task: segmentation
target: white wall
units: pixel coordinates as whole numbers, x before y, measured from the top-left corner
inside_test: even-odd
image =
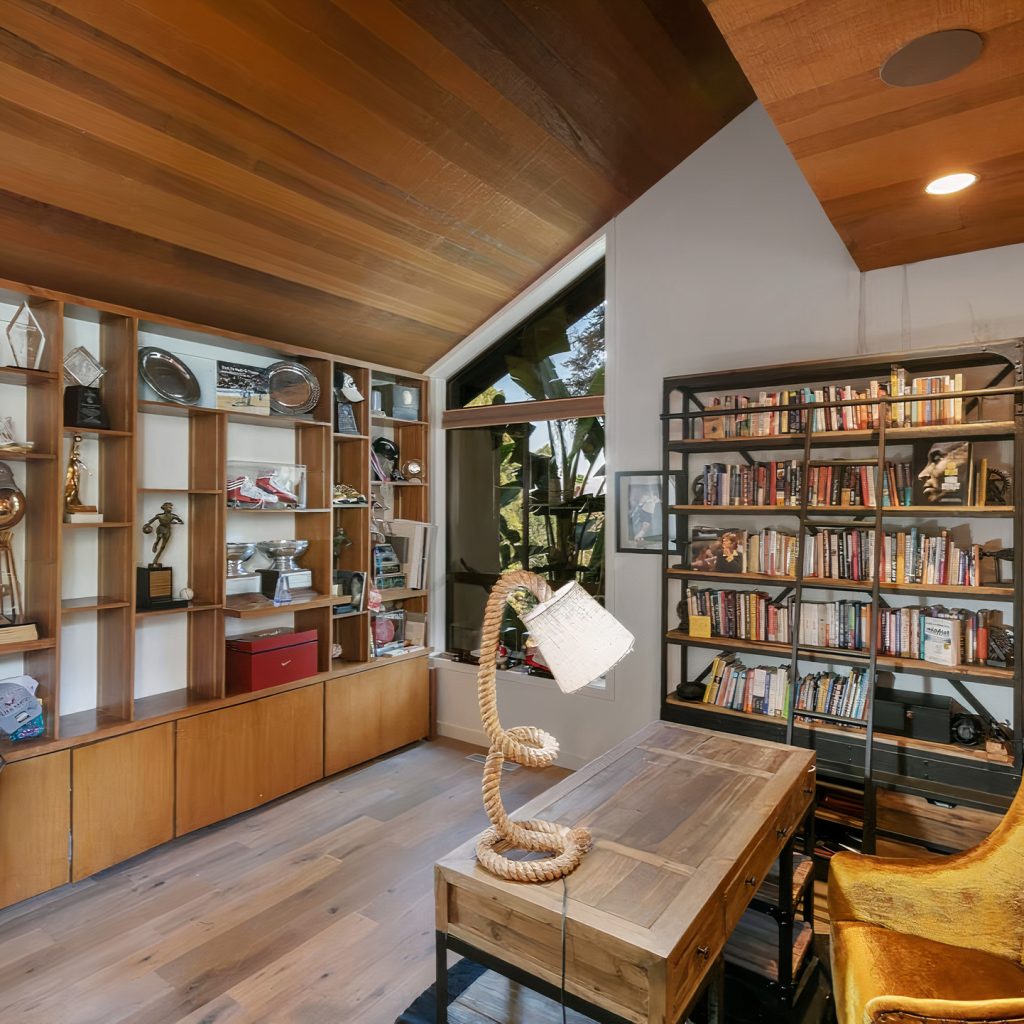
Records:
[[[857,348],[895,350],[1024,336],[1024,244],[860,274],[761,105],[756,103],[623,212],[607,227],[608,470],[657,470],[660,465],[660,389],[663,376],[857,352]],[[564,697],[549,682],[503,677],[498,704],[506,724],[536,724],[554,733],[562,744],[561,764],[571,767],[584,763],[659,714],[660,616],[659,559],[650,555],[610,554],[609,608],[637,635],[637,649],[615,672],[607,692]],[[472,669],[442,664],[439,673],[438,714],[441,733],[481,742]],[[468,357],[457,351],[439,368],[446,376]],[[530,311],[512,309],[498,315],[513,323]]]
[[[609,226],[607,234],[608,457],[610,469],[658,469],[660,461],[659,389],[664,375],[855,350],[859,274],[761,106],[754,105],[640,198]],[[562,697],[550,683],[504,678],[500,686],[499,708],[507,724],[536,724],[556,734],[562,745],[561,763],[571,767],[587,761],[659,714],[659,559],[649,555],[611,555],[609,607],[637,635],[637,650],[616,670],[607,693]],[[438,717],[442,733],[481,741],[472,673],[460,666],[444,666],[439,670]]]
[[[1024,337],[1024,243],[869,272],[864,275],[866,346],[872,350],[897,350]]]

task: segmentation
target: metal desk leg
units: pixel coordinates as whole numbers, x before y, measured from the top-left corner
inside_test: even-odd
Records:
[[[707,991],[707,1018],[708,1024],[724,1024],[725,1019],[724,1010],[724,986],[725,970],[724,957],[720,954],[712,970],[712,976]]]
[[[435,936],[436,971],[435,986],[436,1016],[436,1024],[448,1024],[448,1003],[447,934],[437,929]]]

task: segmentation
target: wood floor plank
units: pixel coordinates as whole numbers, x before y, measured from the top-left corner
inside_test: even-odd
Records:
[[[417,745],[385,759],[320,782],[266,806],[178,839],[89,879],[0,912],[0,1024],[388,1024],[433,981],[433,862],[486,825],[480,799],[480,765],[466,760],[469,745],[445,740]],[[509,808],[527,802],[568,773],[553,768],[507,775],[503,791]]]

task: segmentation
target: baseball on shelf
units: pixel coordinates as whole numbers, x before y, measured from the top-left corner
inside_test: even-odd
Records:
[[[179,598],[183,600],[192,600],[194,596],[194,593],[192,589],[188,587],[185,587],[180,590],[179,594]]]

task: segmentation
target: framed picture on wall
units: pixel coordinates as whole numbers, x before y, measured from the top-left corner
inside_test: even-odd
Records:
[[[615,473],[616,527],[616,551],[659,554],[663,551],[663,510],[662,477],[659,471],[623,471]],[[674,530],[670,529],[669,543],[674,544]]]

